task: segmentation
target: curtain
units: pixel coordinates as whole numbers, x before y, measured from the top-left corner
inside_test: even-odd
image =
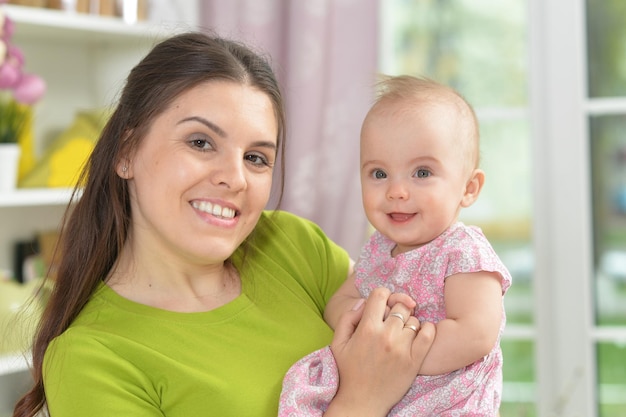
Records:
[[[230,38],[241,40],[263,53],[270,55],[284,94],[288,120],[285,191],[281,208],[314,221],[336,242],[346,249],[354,259],[357,255],[368,234],[367,221],[362,209],[359,174],[359,136],[361,123],[372,101],[377,66],[378,28],[378,0],[208,0],[200,2],[200,26]]]

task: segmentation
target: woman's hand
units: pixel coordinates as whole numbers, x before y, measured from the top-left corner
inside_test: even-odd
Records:
[[[336,395],[324,415],[328,417],[335,416],[386,416],[389,411],[405,394],[418,373],[423,361],[431,346],[435,335],[435,326],[431,323],[421,323],[414,317],[410,316],[412,310],[403,302],[394,302],[389,289],[379,288],[372,291],[364,306],[362,302],[358,303],[353,310],[343,315],[339,321],[331,347],[339,370],[339,387]]]

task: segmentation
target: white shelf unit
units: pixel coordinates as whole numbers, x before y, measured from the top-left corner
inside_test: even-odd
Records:
[[[198,4],[197,0],[187,0],[183,2],[173,2],[179,14],[165,17],[153,16],[160,23],[146,22],[127,24],[121,18],[105,17],[42,8],[8,5],[0,5],[4,13],[16,23],[12,42],[23,51],[25,58],[25,70],[40,76],[46,81],[47,91],[43,99],[34,105],[34,123],[35,145],[37,156],[41,156],[47,144],[73,123],[77,112],[104,109],[113,105],[128,73],[155,43],[174,33],[196,27]],[[13,271],[13,246],[16,241],[32,239],[37,232],[51,230],[57,227],[71,195],[71,189],[21,189],[11,193],[0,194],[0,269]],[[184,22],[174,22],[175,18],[184,18]]]
[[[8,274],[12,273],[14,269],[14,244],[18,241],[32,240],[37,232],[43,232],[56,229],[69,202],[72,190],[61,188],[51,188],[49,189],[21,189],[8,193],[0,193],[0,268]]]
[[[69,201],[70,197],[72,193],[72,189],[68,188],[43,188],[41,189],[20,189],[10,192],[0,193],[0,208],[35,206],[60,205],[66,205]]]
[[[167,23],[156,24],[142,23],[130,25],[118,18],[104,17],[31,7],[4,5],[3,10],[16,23],[13,43],[23,50],[25,57],[25,69],[44,78],[47,84],[47,92],[41,101],[35,105],[35,132],[38,142],[38,152],[42,151],[46,144],[72,123],[77,111],[101,109],[113,104],[129,71],[155,43],[183,28],[183,24]]]
[[[77,112],[104,108],[112,104],[128,72],[156,41],[171,33],[166,28],[145,23],[130,25],[117,18],[104,17],[31,7],[2,5],[2,9],[15,23],[15,30],[12,42],[23,51],[25,58],[25,70],[43,77],[47,84],[47,91],[43,99],[34,105],[34,122],[35,144],[37,156],[41,156],[46,145],[72,124]],[[37,232],[57,229],[72,192],[66,189],[24,189],[9,193],[0,194],[0,269],[13,272],[14,242],[32,239]]]

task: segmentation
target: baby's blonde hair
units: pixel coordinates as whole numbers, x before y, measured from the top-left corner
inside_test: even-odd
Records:
[[[426,103],[450,105],[455,106],[462,121],[461,126],[467,129],[467,135],[461,135],[467,145],[466,149],[470,154],[472,169],[477,168],[479,164],[479,151],[480,141],[479,124],[474,109],[464,97],[455,89],[428,78],[406,75],[392,76],[380,74],[375,86],[376,95],[372,108],[380,106],[387,102],[407,101],[421,104]],[[414,110],[409,108],[406,110]]]

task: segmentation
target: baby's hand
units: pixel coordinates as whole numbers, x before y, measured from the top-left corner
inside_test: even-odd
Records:
[[[399,303],[403,304],[403,305],[410,311],[412,315],[417,304],[409,295],[402,293],[392,293],[388,299],[385,314],[385,318],[387,317],[390,311],[393,306]]]

